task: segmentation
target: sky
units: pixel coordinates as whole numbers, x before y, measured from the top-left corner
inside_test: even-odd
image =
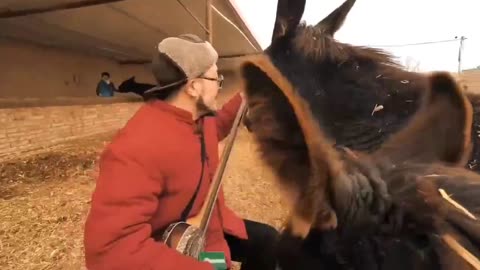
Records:
[[[463,35],[467,38],[464,42],[462,57],[462,69],[474,68],[480,65],[480,25],[478,16],[480,8],[480,1],[475,0],[357,0],[349,14],[342,28],[336,33],[335,38],[339,41],[356,45],[380,46],[387,45],[394,45],[454,39]],[[418,64],[419,71],[443,70],[456,72],[458,68],[458,61],[459,41],[452,42],[400,47],[380,47],[395,55],[400,63],[405,64],[409,61],[414,64]],[[277,0],[231,0],[262,47],[266,48],[270,43],[276,12]],[[307,0],[304,14],[302,19],[309,24],[315,24],[344,2],[342,0]]]

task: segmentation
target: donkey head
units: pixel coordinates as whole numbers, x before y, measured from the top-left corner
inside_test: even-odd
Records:
[[[347,44],[335,40],[334,35],[341,27],[349,12],[353,7],[356,0],[348,0],[322,20],[313,26],[300,22],[305,6],[305,0],[278,0],[276,19],[271,43],[264,53],[275,67],[296,88],[299,93],[310,105],[315,118],[321,123],[326,133],[334,139],[334,143],[357,150],[375,150],[384,142],[388,135],[397,131],[416,110],[419,104],[418,98],[427,85],[422,75],[405,71],[386,53],[380,50]],[[264,88],[268,85],[261,85],[259,79],[262,75],[244,74],[244,79],[254,84],[259,88]],[[258,130],[259,126],[251,119],[256,117],[252,108],[249,112],[246,122],[250,131]],[[253,101],[259,94],[253,92],[249,96]]]
[[[340,169],[334,151],[324,145],[336,144],[350,146],[348,143],[357,140],[354,145],[367,145],[371,142],[379,143],[382,139],[379,127],[387,124],[385,129],[389,131],[388,121],[402,124],[400,120],[413,111],[417,93],[412,78],[420,78],[420,76],[406,72],[395,65],[388,55],[372,49],[353,46],[336,41],[333,36],[343,23],[355,0],[348,0],[324,19],[314,26],[300,24],[306,1],[288,0],[279,0],[276,20],[272,37],[272,42],[263,55],[258,55],[245,60],[240,69],[247,95],[249,111],[247,122],[251,130],[258,141],[263,158],[273,169],[281,181],[296,198],[304,198],[304,202],[297,201],[298,211],[294,211],[292,218],[298,226],[292,225],[303,237],[317,217],[312,214],[316,211],[322,212],[322,226],[331,227],[335,225],[335,219],[328,201],[329,179],[336,176]],[[411,94],[412,104],[401,102],[396,99],[389,99],[390,94],[399,90],[407,97]],[[376,114],[374,123],[370,124],[373,108],[379,103],[388,108]],[[320,209],[306,213],[301,209],[313,208],[317,203],[321,205]],[[385,87],[390,87],[391,92],[385,91]],[[409,82],[405,87],[405,80]]]
[[[354,212],[359,216],[368,216],[369,210],[353,209],[352,202],[359,192],[366,187],[359,179],[367,178],[374,197],[379,199],[388,180],[372,181],[368,170],[379,171],[391,168],[388,164],[398,167],[404,164],[423,164],[423,168],[440,163],[457,165],[463,163],[470,150],[471,106],[452,77],[445,73],[426,75],[406,71],[396,64],[388,54],[378,50],[341,43],[334,39],[334,34],[341,26],[355,1],[348,0],[324,19],[315,25],[309,26],[300,23],[306,1],[290,0],[279,0],[272,42],[262,55],[253,56],[242,63],[240,71],[248,101],[249,112],[248,117],[249,127],[257,141],[262,158],[273,170],[282,186],[286,186],[295,201],[291,203],[293,210],[288,220],[279,249],[283,269],[321,269],[327,260],[317,254],[310,262],[304,258],[309,252],[304,252],[302,239],[311,239],[312,232],[322,232],[322,240],[326,228],[333,224],[341,231],[345,231],[345,225],[350,226],[348,214]],[[368,150],[374,153],[361,153],[368,161],[368,167],[357,166],[352,160],[335,151],[334,144],[360,150]],[[356,171],[365,172],[366,167],[367,171],[364,177],[355,178]],[[352,251],[352,246],[347,244],[343,248]],[[359,204],[358,208],[371,209],[367,206]],[[417,173],[409,171],[407,166],[406,174]]]
[[[294,208],[288,225],[291,233],[305,237],[314,224],[318,228],[331,228],[337,225],[336,210],[342,199],[332,191],[345,182],[337,181],[346,171],[342,157],[334,150],[334,144],[360,149],[379,150],[372,157],[380,161],[383,156],[395,163],[417,157],[427,164],[434,162],[459,163],[464,157],[468,136],[458,136],[446,129],[441,117],[453,121],[465,131],[464,126],[467,122],[462,98],[449,98],[459,95],[454,81],[446,74],[430,77],[405,71],[385,53],[374,49],[354,46],[338,42],[332,37],[342,24],[355,1],[349,0],[313,27],[300,23],[306,1],[279,0],[277,10],[277,16],[271,45],[262,54],[245,59],[240,68],[243,86],[247,95],[249,111],[248,117],[249,127],[258,143],[263,160],[271,167],[281,183],[296,201],[292,203]],[[383,134],[393,134],[406,124],[421,104],[429,104],[428,114],[422,113],[399,135],[391,138]],[[376,104],[383,106],[383,110],[374,110]],[[380,145],[386,141],[386,147],[379,149]],[[440,89],[429,93],[427,89]],[[460,104],[456,110],[452,104]],[[408,144],[407,148],[401,148],[402,144]],[[427,100],[422,103],[422,95]]]

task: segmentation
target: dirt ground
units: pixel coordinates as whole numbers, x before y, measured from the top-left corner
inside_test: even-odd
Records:
[[[84,269],[83,244],[83,226],[89,207],[91,194],[95,184],[95,166],[98,155],[113,134],[106,134],[68,143],[53,151],[19,161],[12,161],[0,164],[0,269]],[[224,175],[224,188],[228,204],[243,217],[268,223],[278,228],[286,214],[285,207],[281,202],[279,192],[273,181],[271,173],[258,159],[255,146],[247,132],[242,128],[238,135]]]

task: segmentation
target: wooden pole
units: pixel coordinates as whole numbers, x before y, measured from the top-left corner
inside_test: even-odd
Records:
[[[467,38],[463,36],[461,36],[460,41],[460,43],[458,55],[458,74],[461,74],[462,71],[461,70],[462,54],[463,47],[464,43],[464,40]]]
[[[206,0],[206,25],[208,30],[206,33],[206,38],[213,46],[213,33],[212,14],[212,0]]]
[[[222,152],[219,163],[216,170],[214,175],[212,181],[206,200],[200,212],[197,216],[201,217],[201,221],[199,227],[203,234],[205,235],[208,226],[212,215],[214,205],[218,197],[218,193],[223,179],[223,175],[233,147],[241,121],[245,115],[247,111],[247,101],[243,99],[239,109],[234,120],[233,125]]]
[[[177,1],[190,15],[202,28],[204,30],[205,30],[207,34],[209,31],[208,26],[205,26],[193,13],[181,0],[177,0]]]

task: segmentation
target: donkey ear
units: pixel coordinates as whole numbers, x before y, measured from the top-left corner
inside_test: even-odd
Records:
[[[273,31],[272,38],[272,43],[279,38],[295,30],[299,23],[303,15],[305,6],[306,0],[278,0],[277,5],[277,9],[276,18]]]
[[[297,91],[286,77],[277,69],[266,55],[253,56],[243,63],[240,70],[243,83],[248,102],[250,125],[253,134],[257,141],[264,161],[272,167],[282,187],[286,188],[287,195],[295,200],[292,204],[293,210],[289,223],[289,228],[295,235],[306,236],[314,222],[322,227],[336,226],[336,217],[331,204],[333,197],[328,187],[332,186],[332,182],[342,171],[342,163],[330,140],[323,134],[318,121],[314,116],[308,102]]]
[[[281,123],[294,122],[296,127],[301,130],[303,142],[307,146],[310,158],[324,159],[324,163],[337,163],[335,151],[333,144],[323,132],[318,121],[313,114],[308,101],[304,99],[296,89],[290,82],[274,65],[266,55],[259,55],[250,58],[243,63],[240,70],[245,90],[249,103],[250,114],[254,123],[253,118],[257,111],[256,108],[261,107],[268,103],[269,108],[278,118],[269,118],[268,121],[274,123]],[[293,130],[291,129],[286,131],[290,134]],[[282,118],[286,116],[290,116],[287,118]],[[255,126],[255,123],[250,124]]]
[[[462,91],[461,87],[449,73],[445,72],[437,72],[429,75],[429,80],[430,86],[425,96],[421,107],[404,129],[400,131],[389,139],[383,145],[374,155],[378,158],[383,158],[388,157],[394,162],[411,161],[415,161],[428,163],[433,162],[440,162],[449,163],[452,165],[465,165],[471,150],[472,106],[470,102]]]
[[[316,28],[321,29],[323,33],[332,36],[340,29],[344,22],[347,16],[354,4],[356,0],[346,0],[341,6],[336,9],[316,25]]]

